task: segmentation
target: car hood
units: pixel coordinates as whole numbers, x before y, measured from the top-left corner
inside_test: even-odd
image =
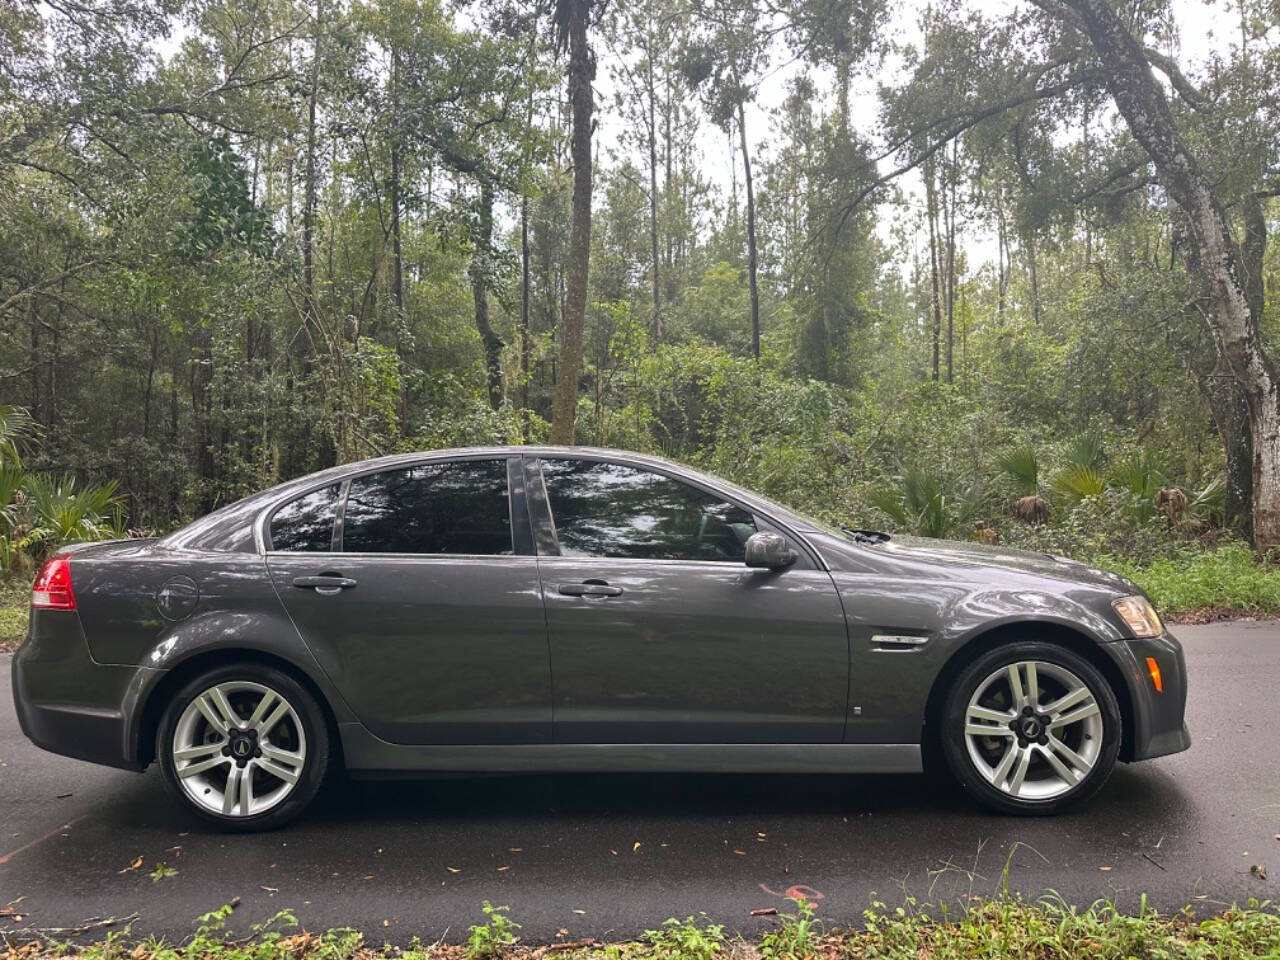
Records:
[[[1043,553],[968,542],[895,535],[888,542],[867,548],[884,558],[933,564],[984,567],[1041,577],[1047,577],[1076,584],[1087,584],[1112,589],[1122,593],[1139,592],[1132,583],[1119,575],[1064,557]]]

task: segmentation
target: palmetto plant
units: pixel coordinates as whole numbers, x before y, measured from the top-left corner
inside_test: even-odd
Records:
[[[67,542],[102,539],[118,535],[123,525],[123,514],[115,483],[99,486],[79,484],[72,476],[56,478],[23,470],[21,453],[40,437],[39,427],[24,408],[0,404],[0,570],[8,570],[35,560]]]
[[[1028,444],[1017,448],[998,459],[997,463],[1000,469],[1012,478],[1019,494],[1026,496],[1039,493],[1039,464],[1035,449]]]
[[[20,467],[22,449],[35,442],[40,436],[40,427],[26,409],[15,405],[0,404],[0,467]]]
[[[1139,456],[1133,456],[1123,462],[1111,472],[1110,483],[1127,494],[1127,510],[1131,517],[1138,522],[1145,522],[1154,516],[1156,497],[1166,480],[1148,452]]]
[[[79,540],[103,539],[113,533],[111,518],[118,501],[115,482],[100,486],[78,486],[75,478],[69,475],[57,478],[39,474],[29,474],[24,486],[27,497],[26,506],[40,541],[61,543]]]
[[[968,526],[986,504],[987,496],[985,488],[976,481],[953,495],[946,492],[941,478],[937,475],[918,468],[910,468],[899,478],[897,487],[874,490],[871,495],[872,503],[892,519],[900,528],[921,536],[940,538],[948,537],[954,531]]]

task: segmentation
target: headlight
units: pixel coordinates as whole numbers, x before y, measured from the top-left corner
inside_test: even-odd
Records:
[[[1163,632],[1163,625],[1155,609],[1144,596],[1128,596],[1113,601],[1113,606],[1119,616],[1126,624],[1135,638],[1152,638],[1161,636]]]

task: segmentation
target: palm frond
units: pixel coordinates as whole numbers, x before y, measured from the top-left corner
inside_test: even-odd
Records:
[[[1039,487],[1039,465],[1035,448],[1029,445],[1024,445],[999,458],[997,462],[1000,469],[1013,478],[1020,493],[1033,494],[1037,492]]]
[[[1103,461],[1105,453],[1103,442],[1099,435],[1090,433],[1078,436],[1073,442],[1067,453],[1067,458],[1069,465],[1087,467],[1095,471],[1099,469]]]
[[[1073,462],[1064,467],[1054,476],[1052,484],[1054,490],[1071,501],[1078,501],[1086,498],[1099,496],[1104,492],[1106,484],[1105,477],[1095,468],[1086,464]]]

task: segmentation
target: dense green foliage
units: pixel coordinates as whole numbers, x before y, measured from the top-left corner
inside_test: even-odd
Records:
[[[1248,535],[1246,430],[1217,396],[1232,381],[1204,320],[1215,309],[1187,242],[1187,224],[1125,131],[1099,118],[1104,92],[1077,40],[1036,24],[925,10],[918,19],[875,2],[777,8],[742,0],[648,0],[595,8],[591,28],[599,64],[597,111],[616,135],[598,154],[577,441],[663,453],[722,474],[827,519],[942,536],[985,539],[1140,564]],[[45,437],[25,464],[37,476],[78,478],[27,490],[53,537],[93,535],[92,524],[162,529],[279,480],[337,462],[405,449],[546,439],[561,346],[572,188],[562,61],[548,7],[518,0],[100,0],[86,6],[18,0],[0,18],[0,253],[0,400],[26,408]],[[1239,3],[1239,39],[1221,42],[1216,62],[1186,64],[1200,91],[1172,108],[1177,127],[1208,159],[1261,289],[1259,328],[1267,346],[1275,340],[1280,266],[1273,244],[1280,15],[1272,3]],[[1163,2],[1134,6],[1132,29],[1179,55],[1177,21]],[[890,53],[901,66],[876,90],[877,117],[856,117],[852,98]],[[77,497],[117,482],[127,521]],[[752,257],[758,261],[759,359],[752,355]],[[885,172],[900,160],[922,183],[902,193]]]
[[[114,482],[87,487],[70,474],[59,477],[30,471],[24,467],[22,456],[35,444],[39,430],[26,411],[18,407],[0,405],[0,573],[13,571],[28,572],[35,562],[65,543],[126,535],[121,507]]]
[[[1051,896],[1033,904],[1004,896],[956,907],[925,905],[910,899],[895,909],[878,902],[864,913],[860,926],[844,931],[825,928],[810,905],[800,900],[796,914],[783,914],[758,943],[726,938],[723,926],[707,922],[671,920],[637,940],[577,947],[557,943],[553,954],[572,960],[706,960],[756,954],[775,960],[857,960],[861,958],[961,960],[1049,960],[1086,956],[1104,960],[1177,960],[1199,958],[1229,960],[1280,955],[1280,916],[1269,903],[1254,903],[1199,920],[1189,912],[1164,917],[1148,907],[1143,896],[1136,914],[1125,914],[1105,900],[1080,911]],[[14,943],[4,960],[47,960],[58,957],[93,960],[462,960],[480,955],[525,960],[551,955],[547,948],[504,940],[490,952],[474,954],[473,935],[462,946],[414,939],[409,948],[377,947],[356,930],[340,929],[321,934],[300,933],[294,913],[285,910],[255,928],[252,938],[233,938],[227,927],[230,907],[203,916],[198,932],[183,946],[154,940],[133,941],[126,930],[92,944]]]

